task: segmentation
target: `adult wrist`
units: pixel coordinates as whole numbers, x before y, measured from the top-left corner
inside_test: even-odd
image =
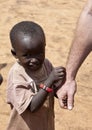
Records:
[[[72,73],[66,72],[66,80],[72,81],[73,79],[74,81],[76,76]]]
[[[73,69],[73,65],[71,68],[71,66],[67,66],[66,69],[66,79],[69,80],[75,80],[77,72],[77,69]]]

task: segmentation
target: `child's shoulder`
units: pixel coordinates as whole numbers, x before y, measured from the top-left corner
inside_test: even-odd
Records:
[[[23,72],[23,67],[17,62],[15,62],[12,66],[9,71],[9,75],[11,73],[13,73]]]

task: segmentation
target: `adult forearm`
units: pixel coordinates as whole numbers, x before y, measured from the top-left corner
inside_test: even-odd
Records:
[[[78,23],[76,30],[75,36],[73,40],[69,56],[66,66],[66,80],[63,86],[57,91],[57,95],[59,100],[60,106],[63,108],[68,108],[70,110],[73,108],[74,104],[74,96],[76,92],[77,85],[76,84],[75,78],[78,71],[78,70],[85,59],[91,51],[92,49],[92,0],[88,0],[88,4],[87,2],[86,5],[82,12],[80,17]]]
[[[88,1],[90,2],[91,2],[89,6],[89,2],[88,4],[84,9],[82,13],[78,22],[78,24],[76,30],[75,37],[74,37],[70,52],[66,68],[67,76],[68,79],[72,78],[73,79],[75,78],[78,70],[85,59],[90,52],[91,52],[92,48],[92,0],[90,1],[90,0]],[[87,7],[91,6],[90,7],[90,8]]]
[[[79,43],[82,41],[77,41],[79,42],[78,44],[76,40],[76,43],[74,43],[71,49],[68,61],[66,68],[67,75],[67,79],[71,79],[69,78],[74,79],[75,79],[77,72],[83,62],[89,53],[90,52],[87,46],[85,45],[83,44],[85,43]]]

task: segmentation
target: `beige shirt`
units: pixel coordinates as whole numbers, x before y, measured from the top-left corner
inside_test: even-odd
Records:
[[[53,67],[52,67],[51,63],[47,60],[46,59],[41,69],[38,71],[34,73],[27,74],[24,69],[18,62],[14,64],[9,73],[7,87],[7,103],[9,103],[13,108],[11,111],[9,123],[7,129],[8,130],[54,130],[54,96],[53,92],[49,94],[46,100],[41,108],[37,111],[33,113],[32,113],[28,107],[34,95],[37,94],[38,89],[40,89],[36,87],[39,86],[40,83],[44,83],[44,82],[47,78],[49,74],[52,70]]]

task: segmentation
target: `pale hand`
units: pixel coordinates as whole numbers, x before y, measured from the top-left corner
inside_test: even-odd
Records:
[[[74,106],[74,96],[76,92],[77,84],[76,86],[76,81],[74,80],[70,81],[66,81],[62,87],[57,91],[57,94],[60,106],[63,108],[67,109],[72,110]]]

